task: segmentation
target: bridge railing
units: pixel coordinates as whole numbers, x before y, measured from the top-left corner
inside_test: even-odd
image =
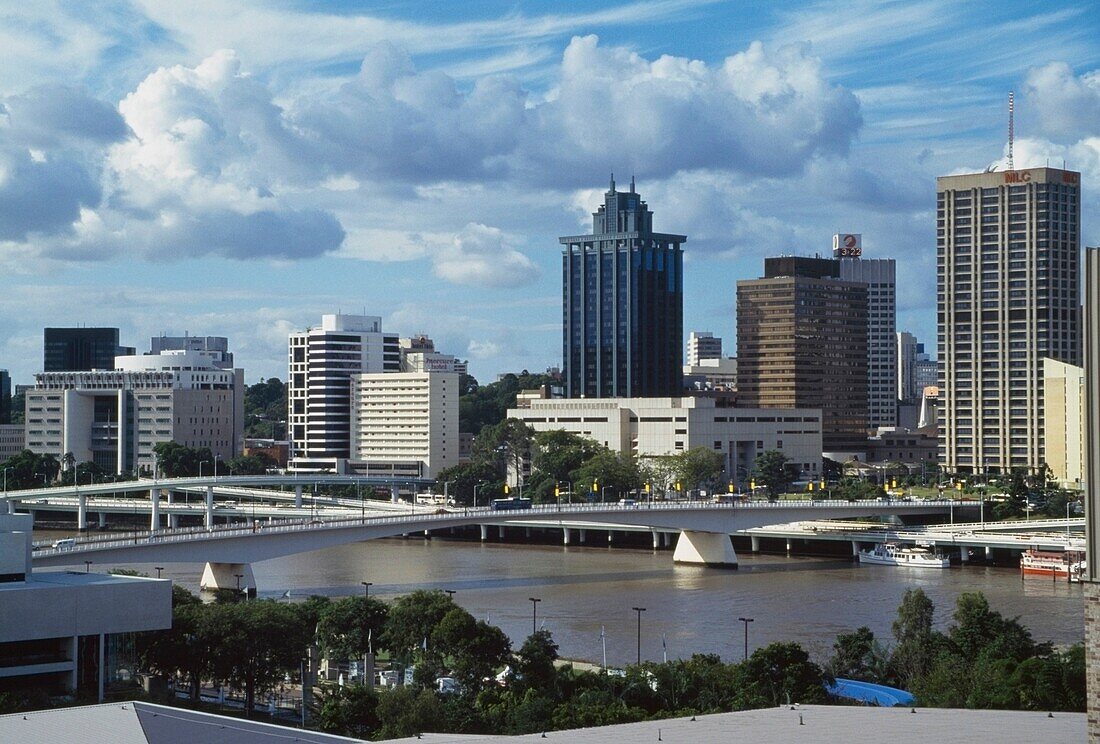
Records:
[[[201,526],[185,528],[137,531],[100,538],[78,538],[74,546],[66,548],[52,548],[53,541],[38,541],[34,543],[36,557],[49,557],[91,549],[101,550],[139,545],[176,543],[197,539],[221,539],[261,533],[265,535],[321,529],[409,524],[412,532],[431,528],[428,524],[472,517],[490,516],[496,521],[521,521],[532,516],[587,514],[603,512],[635,513],[639,510],[669,511],[688,510],[692,511],[705,510],[728,511],[751,509],[816,508],[841,506],[850,507],[854,503],[846,500],[816,501],[757,501],[726,503],[697,500],[680,501],[641,502],[633,504],[604,503],[540,505],[518,510],[495,510],[489,507],[441,508],[434,513],[417,512],[412,504],[408,513],[379,516],[344,517],[328,519],[291,519],[274,522],[255,522],[251,520],[245,525]],[[950,506],[956,501],[930,501],[896,502],[892,506],[919,507]],[[863,504],[880,507],[891,506],[882,502],[867,501]]]

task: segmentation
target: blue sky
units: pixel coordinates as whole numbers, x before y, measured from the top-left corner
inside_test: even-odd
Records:
[[[688,0],[617,2],[163,2],[0,2],[0,364],[26,383],[41,364],[41,328],[47,325],[118,325],[127,343],[147,349],[148,337],[162,332],[228,335],[248,378],[285,375],[285,335],[337,310],[381,315],[388,330],[432,335],[441,349],[470,359],[472,372],[485,381],[506,370],[540,370],[560,363],[560,255],[556,238],[586,226],[613,169],[622,183],[634,172],[660,231],[687,234],[685,327],[720,334],[733,351],[735,281],[759,275],[766,254],[827,252],[833,232],[863,232],[865,255],[899,260],[899,327],[934,343],[934,178],[984,167],[1004,157],[1007,90],[1018,95],[1016,165],[1062,164],[1084,172],[1083,243],[1100,242],[1100,10],[1094,2],[699,2]]]

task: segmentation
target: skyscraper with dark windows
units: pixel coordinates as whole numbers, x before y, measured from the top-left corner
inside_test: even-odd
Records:
[[[122,347],[119,343],[119,328],[93,328],[78,327],[74,328],[44,328],[44,347],[43,372],[72,371],[113,370],[116,356],[134,355],[135,351],[133,347]]]
[[[563,250],[563,358],[566,393],[567,397],[659,397],[680,395],[682,390],[683,307],[682,246],[687,236],[652,232],[652,214],[635,189],[633,178],[628,192],[617,192],[613,176],[603,203],[593,215],[593,234],[559,237]]]

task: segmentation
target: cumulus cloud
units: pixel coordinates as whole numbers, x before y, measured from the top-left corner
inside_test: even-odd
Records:
[[[1065,62],[1053,62],[1030,70],[1026,78],[1025,91],[1031,112],[1038,120],[1041,133],[1057,141],[1073,141],[1084,132],[1096,133],[1100,123],[1100,69],[1077,76]]]
[[[528,257],[506,244],[503,233],[500,229],[477,223],[469,223],[453,240],[450,246],[434,255],[434,270],[437,276],[454,283],[469,286],[500,287],[513,287],[529,283],[538,277],[538,269]]]

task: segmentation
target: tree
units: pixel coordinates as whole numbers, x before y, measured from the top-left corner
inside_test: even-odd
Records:
[[[5,472],[7,487],[12,490],[40,487],[56,479],[60,470],[60,462],[52,455],[37,454],[29,450],[23,450],[0,465]]]
[[[491,677],[506,664],[511,654],[511,644],[507,636],[498,628],[476,619],[464,609],[456,606],[443,617],[433,631],[429,643],[449,661],[449,667],[457,680],[467,694],[476,694],[484,686],[483,681]]]
[[[725,459],[721,453],[705,447],[696,447],[677,454],[675,458],[677,476],[683,489],[713,488],[718,484],[720,477],[725,472]]]
[[[956,600],[955,623],[948,631],[948,637],[964,659],[976,659],[983,655],[1020,662],[1033,656],[1049,654],[1050,645],[1039,645],[1034,642],[1029,631],[1019,623],[1018,618],[1007,619],[989,607],[988,601],[981,592],[962,593]]]
[[[795,472],[788,459],[783,453],[777,450],[768,450],[757,456],[754,463],[753,476],[758,486],[763,486],[766,490],[769,497],[773,498],[789,490],[795,479]]]
[[[279,439],[286,435],[287,406],[287,396],[286,385],[277,378],[270,378],[266,380],[262,379],[257,383],[246,387],[244,398],[245,430],[245,437]]]
[[[209,612],[199,599],[182,587],[174,584],[172,597],[173,619],[171,629],[139,634],[137,638],[138,651],[146,667],[167,677],[181,677],[187,681],[191,699],[197,703],[202,678],[208,673],[213,652],[211,641],[212,632],[208,627]]]
[[[826,666],[832,676],[872,682],[878,681],[878,658],[881,654],[881,649],[876,643],[873,632],[867,626],[862,626],[852,633],[838,635],[833,647],[834,653]]]
[[[826,676],[820,667],[809,660],[807,652],[797,643],[773,643],[754,652],[746,661],[739,665],[736,673],[737,705],[741,708],[756,708],[782,705],[789,699],[791,703],[827,703],[828,697],[824,687]]]
[[[235,457],[227,461],[224,466],[226,470],[234,475],[262,475],[267,473],[269,469],[277,466],[275,460],[265,453],[260,453]]]
[[[439,731],[446,720],[442,704],[438,697],[433,691],[404,686],[379,693],[376,711],[380,725],[376,736],[381,739],[402,738],[415,736],[426,731]]]
[[[553,430],[535,434],[534,441],[533,466],[539,471],[547,475],[554,483],[569,482],[573,473],[602,451],[603,447],[597,441],[563,430]]]
[[[322,686],[317,688],[315,701],[312,710],[312,723],[320,730],[327,733],[363,739],[369,738],[381,726],[377,712],[379,701],[379,694],[365,685],[348,685],[346,686]]]
[[[463,391],[459,403],[459,413],[460,431],[469,432],[479,436],[485,427],[498,425],[506,419],[507,410],[515,406],[517,393],[521,390],[539,389],[546,385],[561,383],[554,378],[546,375],[531,374],[525,370],[517,375],[510,373],[503,375],[495,382],[480,387],[475,379],[467,375],[460,379],[460,387]]]
[[[388,606],[379,600],[356,596],[333,602],[324,608],[316,625],[317,638],[328,659],[336,661],[343,661],[361,658],[380,643],[388,612]]]
[[[908,686],[929,671],[936,653],[937,639],[933,632],[934,605],[921,588],[906,590],[899,608],[897,617],[892,626],[896,644],[891,660],[891,667],[903,685]]]
[[[602,498],[602,494],[605,489],[619,497],[623,494],[632,492],[642,488],[644,484],[641,471],[633,454],[628,452],[617,454],[604,447],[601,452],[590,459],[573,473],[571,480],[575,483],[578,491],[583,493],[592,488],[592,484],[597,484],[597,498]]]
[[[478,495],[494,493],[499,493],[503,484],[503,479],[496,469],[490,464],[480,460],[461,464],[440,470],[436,476],[436,484],[449,483],[448,492],[458,505],[468,506],[473,504],[475,487],[479,487]],[[488,502],[482,501],[483,505]]]
[[[397,658],[406,661],[411,660],[416,650],[420,649],[446,615],[457,606],[450,597],[439,590],[419,590],[401,597],[391,604],[382,636],[383,643]]]
[[[200,469],[205,462],[208,473],[214,473],[214,457],[210,449],[205,447],[196,449],[171,441],[155,444],[153,450],[156,457],[158,472],[165,477],[179,477],[196,476],[200,474]]]
[[[516,474],[517,478],[522,476],[524,462],[530,455],[534,431],[520,419],[505,419],[501,423],[483,428],[475,440],[473,451],[474,457],[478,461],[495,465],[501,476],[507,477],[509,470]]]
[[[554,690],[557,673],[555,666],[558,656],[559,647],[554,641],[549,630],[539,630],[527,637],[517,654],[517,660],[514,674],[520,690],[531,689],[548,693]]]

